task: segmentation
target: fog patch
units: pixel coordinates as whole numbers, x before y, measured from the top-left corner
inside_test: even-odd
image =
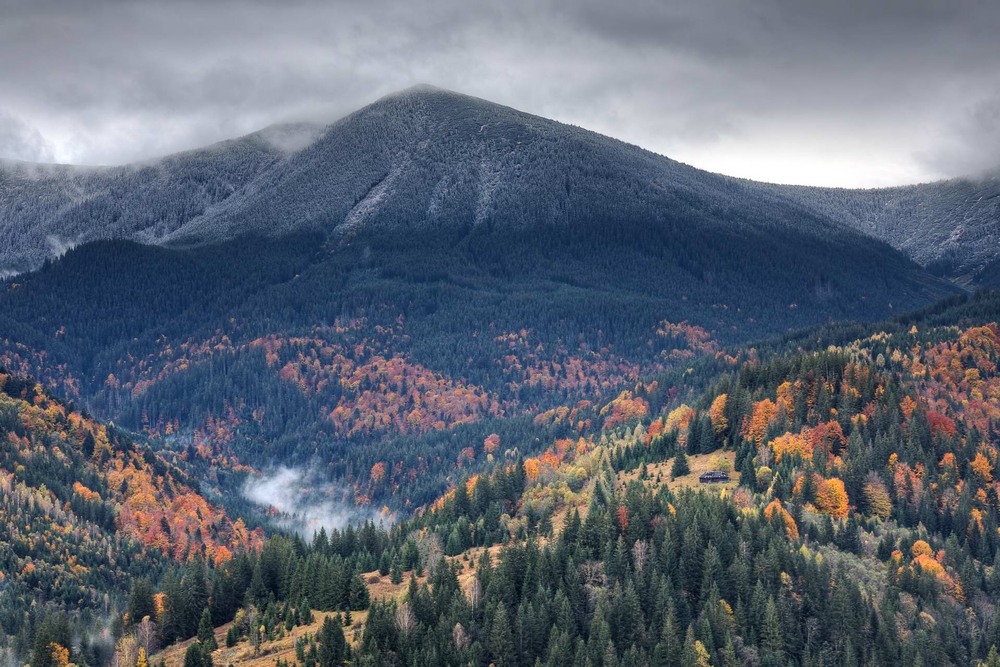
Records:
[[[291,154],[304,149],[313,144],[319,138],[323,131],[321,126],[303,123],[292,123],[294,124],[273,125],[264,129],[257,133],[268,145],[284,153]]]
[[[61,257],[69,251],[73,249],[79,244],[79,240],[64,239],[56,235],[47,235],[45,241],[51,257],[56,258]]]
[[[355,505],[352,501],[352,493],[349,488],[323,480],[316,474],[297,468],[281,466],[258,477],[250,477],[245,481],[242,493],[245,498],[263,507],[274,516],[276,524],[282,529],[296,532],[307,539],[322,528],[328,531],[344,529],[347,525],[362,523],[369,520],[378,522],[386,519],[372,510]]]
[[[84,193],[81,183],[73,179],[95,175],[108,171],[105,167],[78,166],[45,162],[32,162],[20,160],[10,159],[0,155],[0,170],[18,179],[31,182],[57,179],[62,181],[64,188],[73,189],[82,195]]]

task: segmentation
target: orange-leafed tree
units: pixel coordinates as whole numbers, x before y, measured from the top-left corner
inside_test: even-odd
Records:
[[[617,518],[619,527],[622,532],[627,531],[629,524],[629,512],[627,506],[621,505],[617,511]]]
[[[948,416],[932,410],[927,412],[927,418],[931,431],[933,435],[940,435],[947,438],[951,438],[955,437],[957,430],[955,422]]]
[[[619,396],[602,408],[600,414],[605,417],[605,428],[608,429],[645,418],[648,413],[649,405],[645,399],[633,396],[632,392],[626,390],[621,392]]]
[[[765,518],[772,521],[776,514],[781,520],[784,525],[787,537],[791,540],[798,540],[799,536],[797,525],[790,513],[786,510],[778,499],[774,499],[769,505],[767,505],[764,511]]]
[[[770,444],[771,448],[775,455],[776,462],[780,462],[783,457],[788,456],[799,456],[807,460],[812,456],[812,447],[809,441],[803,436],[790,433],[786,433],[773,439]]]
[[[911,571],[915,573],[920,572],[932,574],[938,581],[946,593],[959,601],[964,601],[964,592],[960,583],[946,571],[940,560],[928,543],[923,540],[917,540],[910,550],[913,555],[910,567]]]
[[[49,644],[51,652],[51,667],[68,667],[69,663],[69,650],[60,644],[54,642]]]
[[[725,432],[728,427],[728,421],[725,414],[728,399],[728,395],[724,393],[719,395],[712,401],[709,411],[709,416],[716,436],[720,436]]]
[[[776,388],[776,406],[782,409],[787,416],[794,412],[795,391],[796,387],[789,381],[785,381]]]
[[[774,415],[776,410],[776,406],[774,402],[769,399],[765,399],[754,403],[749,420],[745,422],[742,434],[748,439],[752,441],[759,446],[762,442],[766,434],[770,421]]]
[[[925,556],[933,557],[934,554],[933,550],[927,542],[923,540],[916,540],[911,548],[911,553],[914,557]]]
[[[842,480],[838,478],[831,478],[822,481],[817,486],[815,498],[815,504],[818,510],[840,520],[847,517],[849,500]]]
[[[530,459],[525,459],[524,464],[525,475],[529,481],[534,481],[538,479],[540,468],[540,461],[536,458],[528,458]]]
[[[979,452],[970,464],[973,471],[983,483],[988,483],[992,481],[992,472],[993,468],[986,456],[981,452]]]
[[[900,403],[900,408],[903,413],[904,417],[908,422],[913,412],[917,406],[916,402],[909,396],[906,396]]]
[[[846,444],[847,439],[838,421],[831,421],[820,423],[809,431],[810,447],[811,451],[818,449],[823,452],[824,460],[834,456],[838,455]]]
[[[682,404],[671,411],[667,416],[664,427],[665,432],[678,432],[678,441],[685,445],[690,423],[695,415],[695,410],[686,404]]]
[[[660,417],[652,422],[647,430],[645,438],[645,443],[647,446],[662,435],[665,429],[665,423]]]
[[[233,557],[232,551],[224,545],[221,545],[217,547],[213,556],[213,562],[217,567],[223,563],[229,560]]]

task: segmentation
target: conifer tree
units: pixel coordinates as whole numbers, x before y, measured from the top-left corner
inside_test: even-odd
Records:
[[[777,606],[773,597],[769,597],[764,608],[764,614],[762,619],[761,634],[762,656],[765,665],[771,665],[778,667],[784,664],[784,645]]]
[[[500,601],[493,615],[489,640],[489,655],[497,667],[505,667],[510,664],[510,655],[514,648],[514,644],[509,617],[504,603]]]
[[[671,478],[673,479],[690,474],[690,467],[687,456],[683,447],[679,447],[671,469]]]
[[[338,615],[335,622],[334,617],[329,616],[325,618],[317,637],[318,646],[317,659],[319,667],[333,667],[341,662],[345,656],[346,643],[341,623]]]
[[[131,588],[128,611],[129,619],[131,623],[139,623],[147,616],[155,621],[155,606],[153,596],[153,589],[148,579],[143,577],[135,581]]]
[[[198,628],[197,637],[198,641],[205,647],[207,651],[213,651],[218,647],[215,637],[214,628],[211,621],[211,615],[209,610],[206,606],[202,613]]]

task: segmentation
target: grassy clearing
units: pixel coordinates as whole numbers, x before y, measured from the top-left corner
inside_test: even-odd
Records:
[[[673,465],[673,458],[663,462],[646,465],[647,474],[643,483],[652,488],[665,486],[674,491],[690,488],[712,491],[731,491],[739,485],[740,474],[734,470],[735,452],[728,451],[688,456],[691,473],[671,480],[670,472]],[[701,484],[698,479],[702,473],[720,469],[729,472],[730,482],[723,484]],[[618,473],[616,480],[616,490],[621,491],[632,481],[639,480],[641,471],[639,468]]]
[[[242,641],[231,647],[226,647],[226,635],[231,624],[226,624],[215,629],[216,643],[221,647],[212,653],[214,664],[218,667],[225,667],[229,665],[244,667],[273,667],[276,661],[280,659],[293,663],[296,661],[294,646],[295,640],[308,634],[315,635],[320,629],[325,618],[333,613],[314,611],[312,624],[295,627],[283,637],[272,641],[263,643],[259,653],[255,655],[252,646],[248,640]],[[183,667],[186,649],[196,640],[192,639],[171,645],[159,653],[153,655],[150,664],[159,665],[162,659],[168,667]],[[360,640],[361,629],[367,616],[367,611],[352,611],[353,623],[352,628],[344,628],[345,636],[350,643]]]

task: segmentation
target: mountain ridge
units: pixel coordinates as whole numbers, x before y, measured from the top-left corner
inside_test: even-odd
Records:
[[[988,174],[980,177],[955,178],[920,184],[872,189],[846,189],[800,186],[770,186],[776,191],[820,214],[840,221],[847,226],[889,243],[937,275],[947,276],[962,285],[997,284],[989,272],[995,268],[1000,255],[1000,247],[989,241],[1000,236],[1000,174]]]
[[[31,270],[76,244],[98,239],[121,239],[161,245],[190,246],[217,243],[250,233],[272,236],[304,231],[321,231],[341,240],[374,230],[422,233],[450,226],[450,232],[502,225],[579,223],[587,218],[660,219],[695,198],[717,208],[721,220],[729,208],[755,209],[756,224],[810,225],[828,233],[861,233],[890,244],[924,266],[952,257],[951,264],[935,272],[949,278],[978,271],[1000,256],[999,249],[978,250],[973,242],[985,233],[977,228],[955,241],[953,229],[934,230],[931,223],[942,218],[970,227],[960,200],[951,209],[943,205],[916,221],[920,234],[906,234],[907,219],[897,216],[881,227],[868,219],[890,206],[871,202],[909,188],[922,193],[941,184],[863,191],[774,185],[710,173],[621,141],[485,100],[421,84],[386,96],[330,124],[291,123],[272,126],[238,138],[143,163],[114,167],[81,167],[1,163],[0,176],[0,268],[8,275]],[[790,202],[802,208],[793,220],[782,210]],[[917,209],[933,195],[920,195],[906,210]],[[982,210],[988,232],[992,208]]]

